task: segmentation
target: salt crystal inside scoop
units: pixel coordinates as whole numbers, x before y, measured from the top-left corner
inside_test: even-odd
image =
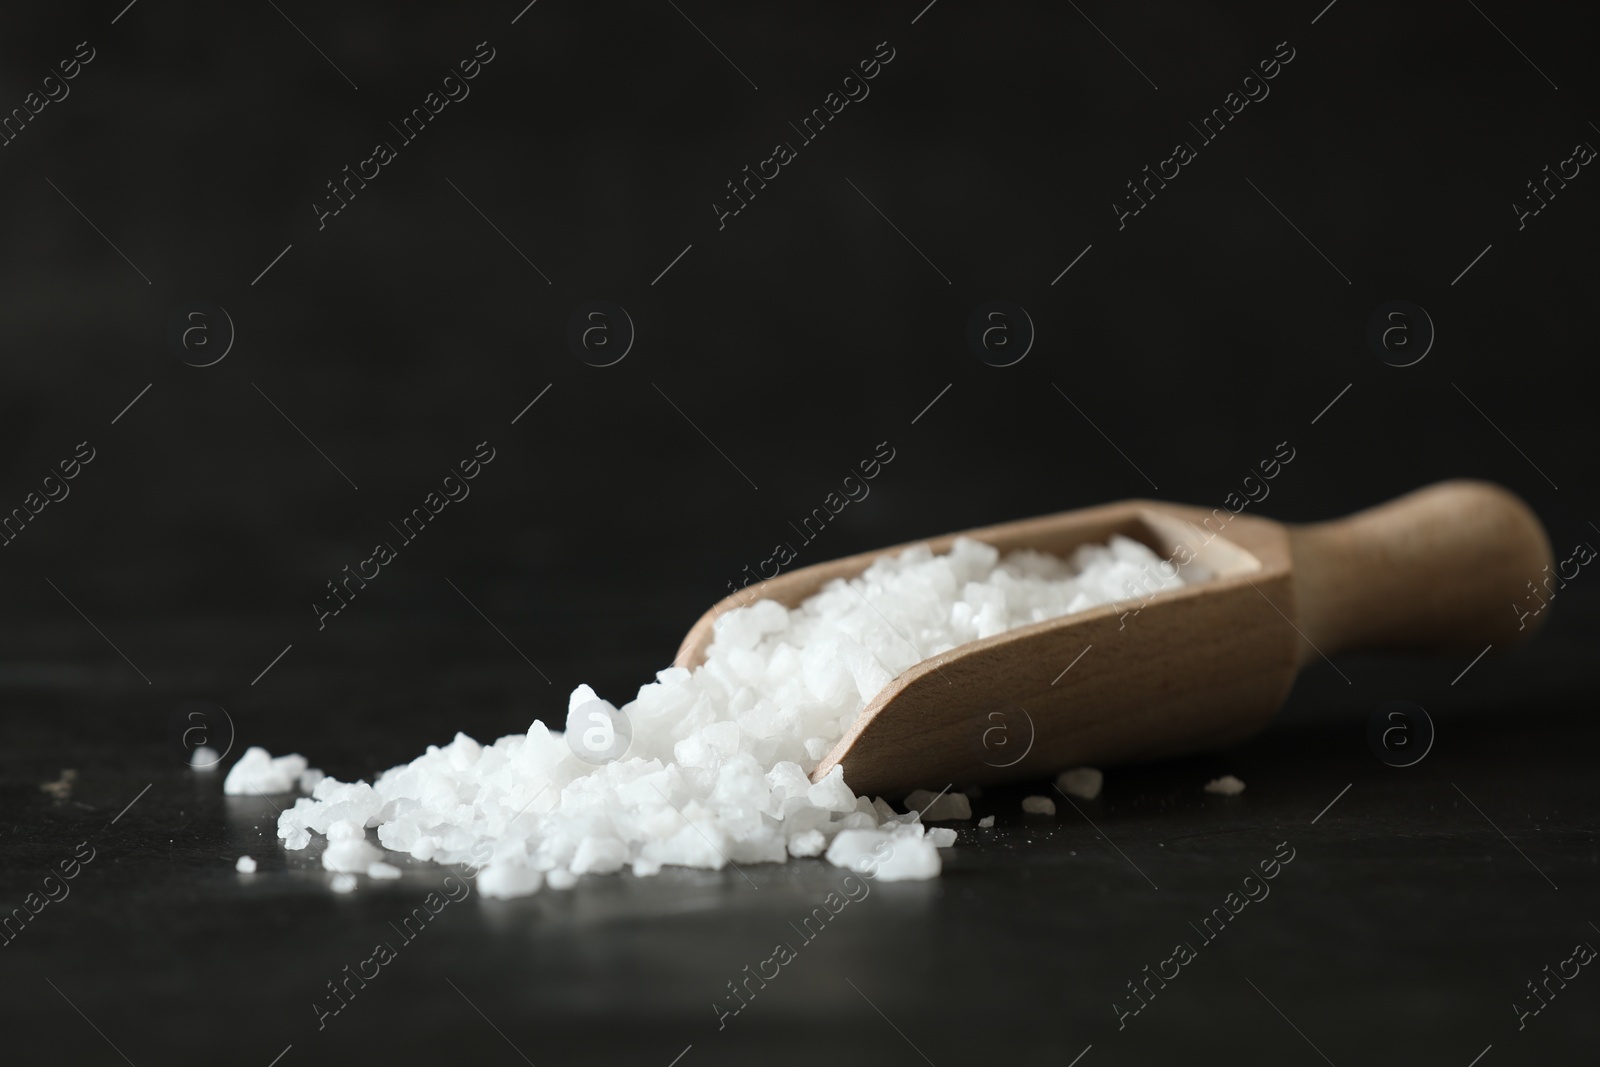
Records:
[[[897,815],[882,801],[854,796],[838,767],[816,784],[807,776],[887,682],[924,658],[1006,630],[1210,576],[1191,564],[1179,573],[1139,542],[1115,535],[1107,545],[1082,545],[1067,560],[1027,550],[1001,557],[990,545],[959,537],[945,556],[920,546],[876,560],[849,586],[837,579],[793,610],[768,599],[730,610],[717,620],[705,663],[693,669],[667,668],[619,710],[582,685],[569,698],[567,737],[538,723],[485,746],[462,734],[368,783],[309,777],[313,792],[279,815],[278,834],[288,849],[305,848],[315,832],[329,837],[323,865],[334,872],[367,871],[379,857],[363,832],[374,827],[379,845],[424,860],[480,867],[479,888],[487,896],[514,896],[572,885],[578,875],[630,871],[636,876],[654,875],[664,864],[714,869],[825,853],[834,864],[857,868],[878,853],[877,878],[933,878],[952,833],[925,833],[916,815]],[[250,749],[227,777],[238,792],[288,791],[307,763]],[[970,806],[960,794],[946,794],[930,818],[970,818]],[[609,759],[619,724],[630,734],[624,754]]]

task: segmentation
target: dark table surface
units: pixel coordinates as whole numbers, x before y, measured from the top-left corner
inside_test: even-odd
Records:
[[[1218,508],[1281,446],[1298,455],[1254,513],[1284,521],[1326,520],[1453,476],[1494,479],[1530,502],[1558,550],[1595,535],[1593,254],[1600,190],[1575,145],[1597,142],[1592,17],[1575,5],[1184,2],[1037,4],[639,4],[110,1],[9,11],[0,34],[0,119],[40,91],[0,152],[0,515],[14,515],[79,448],[97,457],[0,545],[0,921],[81,847],[94,860],[0,948],[0,1064],[616,1063],[688,1067],[707,1062],[1399,1064],[1593,1063],[1600,979],[1584,970],[1520,1027],[1515,1006],[1583,940],[1599,944],[1593,578],[1572,579],[1538,642],[1510,653],[1315,663],[1264,735],[1226,754],[1110,773],[1101,798],[1041,819],[1018,810],[1039,782],[986,794],[936,882],[872,885],[723,1027],[713,1007],[843,880],[820,859],[767,868],[587,879],[570,892],[452,903],[325,1027],[313,1006],[444,881],[444,871],[407,863],[403,879],[334,896],[315,855],[275,847],[272,802],[223,798],[219,776],[193,775],[169,741],[185,700],[224,706],[235,736],[350,778],[369,777],[463,731],[483,740],[561,718],[577,683],[621,701],[668,660],[690,624],[884,443],[898,458],[799,555],[798,566],[945,532],[1140,496]],[[485,438],[498,455],[470,492],[324,629],[313,605]],[[1414,767],[1389,767],[1368,747],[1368,719],[1391,699],[1425,707],[1438,737]],[[636,341],[620,363],[571,337],[593,299],[624,307]],[[1212,943],[1194,929],[1283,844],[1295,857]],[[895,57],[817,139],[789,133],[880,48]],[[414,140],[394,129],[480,47],[496,56]],[[803,151],[732,219],[728,185],[793,135]],[[401,154],[328,219],[329,185],[392,138]],[[1031,345],[1020,363],[969,336],[995,299]],[[1136,1016],[1127,987],[1184,941],[1199,952]],[[1398,300],[1413,305],[1392,345],[1371,337]],[[233,342],[222,360],[181,329],[199,300],[206,344]],[[1200,791],[1223,772],[1249,785],[1233,799]],[[65,88],[50,72],[94,52]]]
[[[1600,735],[1586,678],[1590,628],[1569,616],[1529,647],[1472,665],[1462,658],[1351,658],[1308,668],[1279,719],[1260,737],[1226,754],[1109,772],[1102,796],[1049,818],[1022,815],[1019,800],[1045,783],[990,789],[973,807],[998,821],[988,832],[965,823],[937,881],[872,885],[808,942],[795,929],[845,876],[819,859],[714,872],[667,868],[658,878],[587,877],[573,890],[502,902],[467,895],[407,942],[396,929],[448,873],[401,857],[404,877],[335,896],[313,850],[287,854],[274,840],[275,808],[287,799],[224,798],[219,775],[191,773],[141,718],[161,701],[128,690],[126,666],[8,672],[16,728],[1,785],[8,813],[0,898],[14,905],[84,841],[95,857],[0,953],[6,1062],[262,1063],[404,1062],[667,1063],[832,1062],[987,1062],[1012,1053],[1022,1062],[1080,1063],[1413,1064],[1491,1063],[1582,1063],[1595,1045],[1596,992],[1585,970],[1522,1027],[1512,1006],[1581,942],[1600,943],[1593,765]],[[372,774],[463,728],[485,739],[520,727],[515,707],[551,706],[552,692],[505,648],[450,649],[448,633],[373,632],[395,669],[379,674],[310,657],[275,667],[270,713],[236,710],[234,750],[257,741],[349,777]],[[1419,764],[1391,768],[1367,746],[1367,715],[1386,699],[1410,699],[1429,710],[1437,739]],[[1261,861],[1294,856],[1212,941],[1196,930]],[[382,941],[399,950],[339,1013],[322,1018],[314,1006]],[[739,1013],[720,1020],[714,1006],[785,941],[797,954]],[[1127,984],[1164,965],[1180,941],[1196,955],[1137,1015]],[[1228,772],[1248,783],[1239,797],[1204,795],[1202,783]],[[644,675],[644,654],[614,658],[600,676]],[[71,795],[55,799],[39,786],[75,769]],[[144,632],[143,646],[158,648],[197,634]],[[259,859],[254,876],[233,871],[239,854]]]

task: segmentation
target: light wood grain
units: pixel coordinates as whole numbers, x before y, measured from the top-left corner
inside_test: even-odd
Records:
[[[1359,649],[1504,646],[1525,637],[1510,606],[1551,557],[1544,531],[1531,511],[1513,494],[1485,482],[1454,481],[1436,485],[1341,521],[1293,528],[1260,517],[1147,501],[1129,501],[964,532],[1003,551],[1031,548],[1059,555],[1122,532],[1167,557],[1192,555],[1217,575],[1208,581],[1011,630],[928,658],[905,671],[881,691],[812,774],[817,779],[839,764],[854,792],[899,799],[908,789],[1045,777],[1065,767],[1141,761],[1225,747],[1263,728],[1280,705],[1301,666],[1321,656]],[[855,578],[876,558],[911,546],[903,545],[807,567],[752,586],[712,607],[686,636],[675,662],[691,667],[703,662],[718,616],[742,604],[769,597],[792,608],[833,580]],[[957,534],[924,541],[936,552],[948,551]]]
[[[1541,522],[1521,500],[1503,488],[1484,482],[1456,481],[1435,485],[1340,521],[1290,529],[1295,585],[1304,607],[1299,623],[1308,638],[1329,655],[1358,648],[1424,649],[1478,652],[1487,644],[1506,646],[1528,636],[1534,627],[1523,629],[1512,606],[1527,597],[1527,582],[1540,580],[1542,569],[1554,560]],[[1317,654],[1307,648],[1300,657],[1307,662]]]

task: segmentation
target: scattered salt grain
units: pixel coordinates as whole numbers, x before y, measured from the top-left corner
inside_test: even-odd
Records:
[[[238,857],[235,867],[237,872],[245,874],[252,874],[256,872],[257,868],[257,862],[251,857],[247,855]]]
[[[1024,798],[1021,803],[1022,810],[1026,813],[1048,815],[1052,816],[1056,814],[1056,806],[1053,799],[1045,796],[1033,795]]]
[[[1099,795],[1102,789],[1104,777],[1100,770],[1090,767],[1082,767],[1063,771],[1057,776],[1056,784],[1066,794],[1087,800],[1093,800]]]
[[[916,790],[906,797],[904,803],[907,808],[921,813],[921,819],[925,822],[970,819],[972,815],[970,801],[964,793],[946,793],[940,795],[928,790]]]
[[[200,745],[192,752],[190,758],[190,767],[197,771],[213,771],[222,757],[216,750],[208,746]]]
[[[996,817],[992,816],[985,816],[978,821],[978,827],[986,829],[994,826]]]
[[[1243,781],[1230,774],[1213,780],[1207,783],[1203,788],[1206,793],[1227,796],[1235,796],[1243,792],[1246,787]]]
[[[727,611],[717,619],[703,665],[667,668],[619,708],[582,685],[571,694],[566,714],[575,742],[537,720],[526,730],[484,745],[462,734],[366,784],[311,774],[304,758],[249,749],[227,776],[229,794],[312,790],[279,815],[277,832],[286,848],[305,849],[318,834],[328,836],[323,865],[367,872],[380,857],[364,831],[374,827],[379,846],[425,861],[480,865],[479,887],[484,896],[512,896],[570,887],[580,872],[654,875],[665,864],[711,869],[824,853],[836,866],[873,866],[883,879],[934,877],[940,870],[938,848],[949,832],[925,832],[920,820],[855,795],[837,767],[815,784],[808,777],[884,685],[925,657],[1016,627],[1210,577],[1194,565],[1176,571],[1139,543],[1117,535],[1106,545],[1083,545],[1065,559],[1029,551],[1002,556],[994,547],[962,537],[942,556],[923,545],[877,560],[849,584],[837,579],[794,609],[766,599]],[[966,794],[942,796],[925,819],[971,818]],[[622,753],[610,752],[613,727]]]
[[[343,894],[352,892],[357,887],[357,880],[353,874],[345,873],[340,873],[333,876],[330,883],[330,887],[333,892]]]
[[[273,758],[267,750],[258,746],[251,746],[229,771],[224,781],[223,790],[226,795],[258,795],[288,793],[294,790],[299,776],[307,769],[307,760],[302,756],[294,754]]]

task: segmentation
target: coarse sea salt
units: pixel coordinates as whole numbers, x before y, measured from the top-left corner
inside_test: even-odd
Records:
[[[928,790],[916,790],[906,797],[904,802],[907,809],[919,811],[924,821],[966,820],[972,818],[972,813],[969,798],[963,793],[946,793],[940,795]]]
[[[1055,785],[1065,793],[1087,800],[1096,799],[1102,790],[1104,778],[1103,772],[1095,768],[1081,767],[1062,771],[1057,777]]]
[[[224,781],[223,790],[226,795],[261,795],[290,792],[307,770],[307,759],[297,753],[274,758],[263,747],[251,746],[229,771]]]
[[[1021,808],[1026,813],[1054,816],[1056,812],[1056,806],[1052,798],[1040,795],[1032,795],[1024,798],[1021,802]]]
[[[1207,782],[1203,788],[1204,792],[1212,794],[1227,796],[1237,796],[1246,789],[1245,782],[1230,774]]]
[[[763,599],[718,617],[704,665],[663,670],[620,710],[583,685],[570,696],[565,735],[536,720],[527,731],[484,745],[463,734],[367,784],[308,774],[305,758],[249,749],[227,776],[228,793],[287,792],[298,784],[312,791],[278,816],[278,834],[287,849],[306,848],[314,832],[328,838],[322,860],[339,892],[382,860],[364,832],[374,827],[379,845],[424,860],[477,867],[479,891],[488,898],[570,888],[581,873],[655,875],[664,864],[712,869],[825,854],[829,862],[887,880],[931,878],[941,871],[939,849],[954,844],[954,830],[925,830],[916,810],[900,815],[881,799],[855,796],[838,766],[815,784],[808,775],[888,681],[926,657],[1009,629],[1210,577],[1195,564],[1177,571],[1139,542],[1115,535],[1107,545],[1084,545],[1065,559],[1026,550],[1002,556],[989,545],[961,537],[944,556],[919,546],[879,559],[849,584],[837,579],[793,610]],[[621,723],[632,736],[616,758],[595,758],[586,733]],[[962,793],[946,793],[926,815],[927,819],[970,819],[970,803]]]

